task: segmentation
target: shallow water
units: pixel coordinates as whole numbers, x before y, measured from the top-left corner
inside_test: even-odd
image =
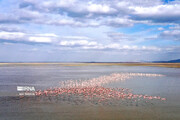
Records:
[[[42,66],[0,66],[0,120],[13,119],[13,120],[36,119],[94,119],[133,119],[164,120],[171,120],[180,119],[180,93],[180,69],[176,68],[170,68],[135,66],[70,66],[48,65]],[[97,78],[104,75],[108,76],[113,73],[142,73],[161,74],[166,76],[160,77],[141,77],[137,76],[123,81],[118,81],[109,83],[104,85],[104,87],[113,88],[127,88],[132,90],[134,94],[140,94],[154,96],[159,96],[163,97],[167,99],[166,101],[162,101],[152,100],[148,102],[144,101],[134,102],[126,100],[122,100],[118,101],[114,100],[108,101],[108,105],[102,102],[98,103],[81,99],[74,97],[68,97],[66,96],[61,99],[57,97],[34,97],[36,96],[21,98],[17,97],[18,93],[16,89],[17,86],[33,86],[37,89],[41,89],[41,90],[53,87],[59,87],[61,81],[76,80],[80,80],[85,81],[93,78]]]

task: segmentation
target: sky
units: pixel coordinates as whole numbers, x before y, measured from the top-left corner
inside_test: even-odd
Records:
[[[153,61],[179,59],[180,57],[180,0],[0,0],[0,62],[132,62]]]

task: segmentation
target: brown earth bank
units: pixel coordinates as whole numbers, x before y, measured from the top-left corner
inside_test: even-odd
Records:
[[[28,66],[36,66],[49,65],[53,65],[68,66],[147,66],[162,67],[178,68],[180,68],[180,63],[0,63],[0,66],[7,66],[18,65],[18,66],[20,65],[25,66],[23,65]]]

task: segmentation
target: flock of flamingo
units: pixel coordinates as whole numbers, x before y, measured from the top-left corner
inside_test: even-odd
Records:
[[[60,96],[65,95],[70,97],[71,96],[75,96],[85,99],[83,100],[88,100],[92,101],[96,100],[99,103],[110,100],[130,100],[137,101],[144,100],[148,101],[150,100],[154,100],[154,99],[163,101],[167,99],[166,98],[162,98],[159,96],[151,96],[140,94],[133,94],[131,90],[130,89],[122,88],[111,88],[105,87],[103,86],[109,83],[119,81],[123,81],[133,77],[138,76],[143,77],[141,76],[148,77],[159,77],[164,75],[158,74],[154,74],[134,73],[114,73],[108,76],[102,76],[95,78],[87,80],[70,80],[62,82],[60,82],[60,87],[56,88],[47,89],[42,91],[40,90],[36,91],[35,94],[37,96]]]
[[[99,76],[101,77],[94,78],[87,80],[72,80],[64,81],[60,82],[60,87],[62,88],[66,88],[81,87],[87,87],[102,86],[106,84],[108,84],[114,82],[120,81],[124,81],[128,79],[136,76],[145,77],[154,77],[163,76],[165,75],[157,74],[153,74],[137,73],[112,73],[112,74],[104,76]]]

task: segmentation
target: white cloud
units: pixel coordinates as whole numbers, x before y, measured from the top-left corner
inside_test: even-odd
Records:
[[[49,8],[58,7],[70,7],[78,0],[54,0],[52,1],[40,1],[42,2],[42,6],[45,7]]]
[[[144,52],[143,51],[145,52],[147,51],[151,52],[156,51],[161,51],[162,49],[158,47],[154,46],[143,46],[127,45],[116,44],[112,44],[106,45],[98,44],[94,46],[86,46],[82,47],[82,49],[91,50],[98,50],[105,51],[103,50],[108,51],[106,50],[111,51],[115,51],[113,50],[122,52],[127,51],[135,51],[133,52],[138,51]]]
[[[12,41],[23,42],[28,42],[43,43],[52,43],[56,41],[57,37],[57,35],[49,33],[45,34],[31,34],[20,32],[6,32],[2,31],[4,32],[0,32],[0,39],[7,40],[9,41],[7,42],[14,42]]]
[[[92,3],[87,6],[87,11],[91,13],[107,13],[105,14],[109,13],[113,13],[117,11],[115,10],[117,9],[111,8],[107,5],[103,4],[105,5],[99,4],[92,4]]]
[[[158,23],[160,24],[165,23],[173,23],[180,24],[180,5],[176,2],[171,2],[171,4],[165,4],[160,0],[137,0],[139,1],[131,0],[121,0],[111,1],[107,0],[99,1],[89,0],[85,1],[81,0],[45,0],[47,1],[41,0],[21,0],[19,3],[20,8],[6,14],[0,14],[0,22],[11,23],[25,23],[23,22],[32,23],[43,24],[58,25],[60,26],[65,25],[83,27],[90,27],[88,26],[94,27],[103,26],[103,25],[115,27],[128,27],[132,26],[136,23],[145,23],[143,24]],[[13,12],[16,14],[11,14]]]
[[[1,13],[0,11],[0,23],[19,23],[20,21],[19,22],[19,17],[14,15],[15,14],[9,14]]]
[[[15,10],[16,14],[20,15],[18,17],[21,19],[27,20],[25,19],[29,20],[27,19],[33,19],[42,18],[43,16],[43,14],[38,11],[34,11],[26,9],[18,9],[16,12]]]
[[[180,41],[180,30],[174,30],[170,31],[166,30],[168,31],[164,31],[158,36],[161,38],[169,40],[175,40]]]
[[[59,36],[53,33],[46,33],[42,34],[35,34],[39,36],[40,36],[53,37],[59,37]]]
[[[74,41],[62,41],[58,44],[62,46],[67,46],[67,47],[71,46],[75,47],[78,46],[76,47],[81,46],[92,46],[97,45],[97,43],[93,41],[94,42],[90,42],[86,40],[78,40]]]
[[[180,25],[177,25],[173,27],[169,27],[170,29],[179,30],[180,30]]]
[[[64,36],[60,38],[63,40],[91,40],[91,38],[84,36]]]
[[[14,25],[10,24],[12,25],[2,24],[0,26],[0,31],[11,32],[18,32],[23,31],[23,29],[16,25]]]
[[[160,27],[157,29],[160,31],[164,30],[164,28]]]
[[[115,27],[128,27],[133,26],[134,22],[133,20],[126,18],[107,18],[107,20],[105,20],[104,25],[107,25]]]
[[[51,38],[45,37],[29,37],[29,41],[31,42],[35,42],[46,43],[51,43],[52,42]]]
[[[120,42],[120,41],[122,42],[125,41],[123,42],[128,41],[132,41],[136,40],[136,36],[132,35],[130,35],[118,32],[109,32],[107,33],[108,37],[110,37],[111,40],[115,42]]]
[[[86,51],[88,57],[90,53],[103,53],[107,52],[112,60],[117,56],[121,57],[120,53],[126,53],[126,56],[131,56],[129,53],[135,54],[139,52],[144,60],[145,53],[157,53],[159,54],[169,52],[177,52],[180,48],[167,47],[166,45],[179,43],[180,38],[179,33],[180,27],[179,28],[180,20],[180,3],[175,0],[175,2],[171,2],[164,4],[163,0],[19,0],[15,2],[5,1],[0,6],[1,7],[0,16],[0,45],[10,44],[14,43],[8,47],[3,49],[8,50],[10,47],[18,45],[25,46],[24,49],[28,46],[33,49],[35,44],[47,43],[44,45],[39,45],[38,51],[44,50],[43,46],[47,47],[47,51],[58,47],[62,51],[64,50],[70,53],[77,52],[77,51],[82,52]],[[56,58],[58,53],[58,52],[54,50]],[[152,25],[161,25],[161,27],[154,26]],[[155,42],[151,42],[152,39],[157,41]],[[73,58],[77,57],[77,54],[72,57]],[[149,36],[148,43],[146,40]],[[115,54],[112,58],[111,54]],[[159,36],[157,34],[161,32]],[[65,58],[67,58],[65,54]]]
[[[68,19],[55,19],[57,20],[53,19],[45,22],[41,21],[39,22],[52,25],[63,25],[76,26],[80,27],[87,26],[87,25],[81,22],[73,20],[72,18]]]
[[[27,34],[20,32],[6,32],[2,31],[4,32],[0,32],[0,39],[9,40],[18,40],[16,41],[22,40],[25,36]]]
[[[171,23],[180,21],[180,5],[178,4],[172,4],[168,5],[160,5],[148,7],[132,6],[128,8],[132,10],[135,11],[131,14],[135,16],[133,17],[136,19],[142,20],[140,19],[144,20],[142,19],[150,20],[152,21],[161,23],[166,22],[168,23],[169,22]]]

